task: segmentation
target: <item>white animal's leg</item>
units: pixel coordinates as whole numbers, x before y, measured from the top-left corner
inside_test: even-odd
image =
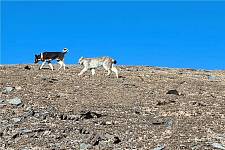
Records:
[[[81,75],[89,69],[85,67],[78,75],[79,77]]]
[[[114,72],[115,72],[117,78],[119,78],[118,73],[118,71],[113,65],[111,70]]]
[[[53,71],[53,67],[50,61],[49,63],[48,63],[52,71]]]
[[[91,69],[92,75],[95,75],[95,69]]]
[[[47,61],[43,61],[42,64],[39,69],[42,69],[44,65],[46,62]]]
[[[111,69],[106,70],[108,71],[107,75],[108,77],[111,73],[112,72]]]
[[[63,63],[61,60],[57,62],[60,64],[60,67],[57,69],[60,70],[63,64]]]
[[[103,68],[108,71],[107,75],[110,75],[111,74],[111,70],[109,66],[109,64],[103,64]]]

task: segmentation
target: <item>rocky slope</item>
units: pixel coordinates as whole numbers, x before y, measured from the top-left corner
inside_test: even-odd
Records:
[[[200,150],[205,149],[225,149],[225,71],[213,71],[186,69],[175,69],[139,66],[117,66],[120,71],[120,77],[118,80],[114,74],[107,76],[105,71],[101,69],[97,70],[95,76],[91,76],[90,71],[79,78],[77,74],[82,70],[79,66],[73,65],[69,66],[65,71],[52,71],[48,69],[38,70],[38,65],[13,65],[9,66],[0,66],[0,149],[92,149],[108,150],[113,149],[152,149],[159,150],[163,149],[167,150],[184,149]]]

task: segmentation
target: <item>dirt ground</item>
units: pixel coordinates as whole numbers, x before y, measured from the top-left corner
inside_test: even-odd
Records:
[[[57,70],[52,71],[47,68],[40,70],[38,69],[39,65],[29,65],[16,65],[0,66],[0,149],[21,149],[25,150],[34,149],[38,150],[53,149],[83,149],[109,150],[113,149],[118,150],[145,150],[143,149],[166,150],[200,150],[225,149],[225,71],[214,71],[187,69],[176,69],[141,66],[118,66],[120,78],[117,79],[113,72],[110,76],[106,76],[107,72],[100,68],[96,71],[96,75],[92,76],[90,71],[81,76],[76,75],[81,71],[82,67],[75,65],[69,65],[66,70]]]

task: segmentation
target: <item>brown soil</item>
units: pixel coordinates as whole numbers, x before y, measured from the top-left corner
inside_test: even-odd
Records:
[[[177,69],[137,66],[117,66],[120,71],[120,77],[118,80],[113,73],[111,76],[106,76],[107,72],[102,69],[96,70],[96,75],[92,77],[91,72],[86,72],[81,78],[77,75],[82,68],[78,66],[74,65],[69,66],[66,70],[54,71],[47,69],[39,70],[37,65],[13,65],[9,66],[0,66],[0,149],[104,149],[108,150],[113,149],[155,149],[159,150],[163,149],[167,150],[184,149],[216,149],[217,146],[225,147],[225,71],[213,71],[186,69]],[[17,97],[22,100],[22,104],[15,106],[7,103],[7,100]],[[5,87],[12,87],[15,89],[7,94],[3,92]]]

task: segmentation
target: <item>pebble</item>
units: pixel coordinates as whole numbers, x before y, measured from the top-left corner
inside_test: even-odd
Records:
[[[8,103],[13,105],[20,106],[18,105],[22,104],[22,102],[20,98],[16,97],[15,98],[7,100]]]
[[[160,145],[155,148],[152,150],[162,150],[166,147],[164,145]]]
[[[21,90],[23,88],[20,86],[15,86],[16,91],[17,90]]]
[[[90,147],[92,146],[89,144],[81,143],[80,146],[80,150],[86,150]]]
[[[223,150],[225,150],[225,148],[222,144],[216,143],[212,143],[211,145],[215,148]]]
[[[15,123],[17,123],[21,121],[21,118],[12,118],[12,121]]]
[[[12,87],[5,87],[2,92],[4,94],[8,94],[15,89]]]
[[[0,104],[5,102],[4,101],[3,99],[0,99]]]
[[[170,94],[179,95],[178,91],[176,90],[170,90],[165,94]]]

